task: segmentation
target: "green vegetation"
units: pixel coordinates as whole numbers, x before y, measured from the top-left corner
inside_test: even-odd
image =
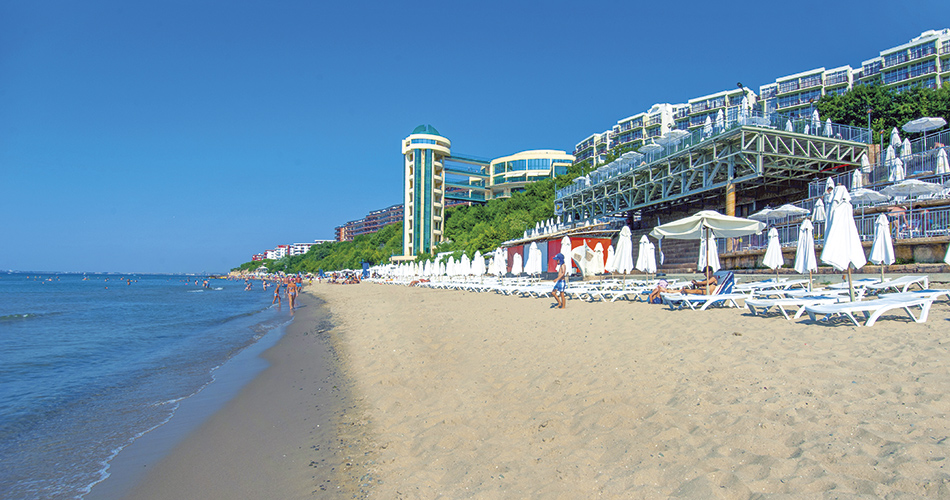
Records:
[[[871,126],[874,132],[874,136],[876,140],[881,132],[885,133],[884,141],[888,142],[888,134],[893,127],[899,128],[909,121],[923,117],[942,117],[950,122],[950,87],[944,87],[936,90],[922,87],[914,87],[899,93],[890,88],[877,85],[857,85],[848,93],[824,96],[815,104],[822,119],[830,118],[831,122],[860,127],[867,127],[868,117],[868,109],[871,109]]]

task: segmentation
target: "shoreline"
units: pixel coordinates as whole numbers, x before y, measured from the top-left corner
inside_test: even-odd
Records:
[[[306,498],[323,491],[349,491],[348,486],[339,482],[336,415],[346,400],[326,333],[332,328],[321,300],[312,295],[303,294],[293,320],[280,337],[258,348],[252,359],[231,368],[236,372],[221,380],[215,380],[207,391],[220,381],[225,386],[237,383],[238,387],[212,401],[198,401],[192,413],[201,413],[198,424],[177,432],[178,440],[167,444],[160,455],[130,456],[116,463],[115,474],[92,489],[86,500],[101,498],[151,499],[204,498]],[[176,414],[165,426],[188,426],[190,418]],[[154,446],[141,446],[148,452],[154,452]],[[174,428],[156,430],[175,434]],[[162,439],[159,431],[154,439]]]

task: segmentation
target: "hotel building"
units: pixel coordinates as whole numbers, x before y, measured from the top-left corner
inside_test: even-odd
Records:
[[[859,78],[861,84],[882,84],[902,91],[914,86],[921,86],[933,89],[939,88],[950,81],[950,28],[941,30],[928,30],[904,44],[881,51],[878,56],[862,63]]]
[[[403,220],[403,213],[404,205],[398,204],[382,209],[371,211],[364,217],[360,219],[349,221],[342,225],[335,228],[335,241],[351,241],[357,236],[374,233],[386,226]]]
[[[445,209],[450,206],[463,203],[482,203],[491,199],[509,197],[515,192],[523,191],[529,183],[567,173],[568,168],[574,161],[574,156],[558,150],[530,150],[491,160],[451,152],[451,142],[430,125],[420,125],[400,143],[404,162],[403,258],[431,252],[438,243],[443,241]]]

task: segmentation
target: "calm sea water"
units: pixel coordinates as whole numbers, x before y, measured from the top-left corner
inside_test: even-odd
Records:
[[[272,292],[264,292],[259,281],[248,292],[241,281],[209,280],[209,289],[189,276],[137,275],[45,275],[0,273],[0,464],[0,498],[81,498],[93,485],[108,475],[109,460],[137,437],[169,420],[182,400],[198,392],[212,380],[214,370],[239,351],[290,320],[289,313],[271,308]]]

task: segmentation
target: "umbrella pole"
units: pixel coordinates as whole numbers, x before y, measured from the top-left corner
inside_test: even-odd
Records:
[[[813,274],[812,270],[809,270],[809,289],[808,287],[809,292],[812,292],[813,290]]]
[[[849,264],[847,271],[848,280],[849,284],[849,293],[850,301],[854,303],[854,289],[853,285],[852,274],[850,265]]]
[[[704,229],[707,234],[707,239],[705,247],[706,261],[705,260],[706,265],[706,269],[710,268],[709,253],[709,247],[710,247],[708,239],[708,229]],[[705,282],[705,294],[709,296],[709,281],[710,277],[706,274],[704,268]]]

